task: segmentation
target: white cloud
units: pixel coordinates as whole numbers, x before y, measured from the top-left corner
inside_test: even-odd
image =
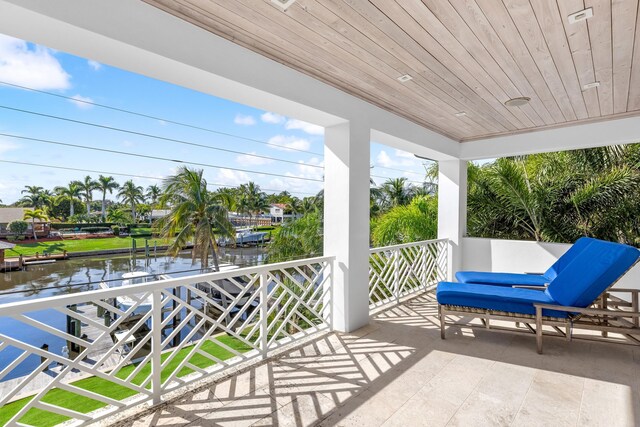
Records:
[[[381,150],[383,151],[380,151],[376,158],[376,162],[381,166],[386,167],[391,167],[395,164],[393,160],[391,158],[386,152],[387,151]]]
[[[66,72],[51,50],[37,45],[31,48],[26,42],[9,36],[0,35],[0,80],[19,85],[41,90],[61,90],[69,88],[71,76]]]
[[[247,154],[236,156],[236,162],[244,166],[249,166],[247,165],[253,166],[264,165],[274,162],[270,159],[259,157],[255,157],[256,152],[251,152]]]
[[[266,112],[261,115],[261,120],[266,123],[273,124],[280,124],[285,122],[286,118],[284,116],[274,113],[270,112]]]
[[[102,68],[102,64],[94,60],[88,60],[87,62],[89,66],[90,67],[95,71],[97,71],[101,69]]]
[[[78,94],[73,96],[72,95],[72,100],[69,101],[73,103],[79,108],[82,109],[89,109],[93,107],[92,103],[95,101],[91,98],[82,96]]]
[[[265,187],[279,191],[286,190],[295,194],[296,192],[314,194],[323,189],[323,182],[309,181],[308,179],[318,180],[322,181],[324,173],[323,167],[323,162],[315,157],[306,162],[301,161],[297,164],[295,172],[286,172],[285,174],[288,178],[272,178]],[[297,178],[306,178],[304,179],[295,179]]]
[[[11,141],[5,140],[0,139],[0,156],[1,156],[7,152],[19,149],[21,146],[18,144]]]
[[[238,125],[247,126],[252,126],[256,124],[256,121],[254,117],[250,115],[243,115],[239,114],[235,116],[234,123]]]
[[[313,135],[324,135],[324,128],[320,126],[316,125],[310,123],[295,119],[288,119],[285,125],[285,129],[290,130],[301,130],[306,133]]]
[[[395,155],[398,157],[409,159],[416,160],[416,159],[415,155],[409,152],[404,151],[396,149],[395,151]]]
[[[251,179],[247,173],[240,171],[236,171],[229,169],[224,168],[218,171],[212,183],[225,185],[232,186],[237,186],[251,181]]]
[[[416,168],[421,168],[422,162],[412,154],[401,150],[395,150],[391,155],[384,150],[381,150],[376,157],[376,165],[383,167],[388,167],[405,168],[408,170],[413,170]]]
[[[272,145],[270,146],[275,149],[284,151],[299,150],[309,150],[311,143],[305,139],[292,136],[276,135],[268,140],[268,143]]]

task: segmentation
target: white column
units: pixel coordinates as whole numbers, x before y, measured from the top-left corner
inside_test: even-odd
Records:
[[[439,171],[438,184],[438,238],[450,238],[448,280],[453,280],[454,274],[462,267],[462,239],[466,234],[467,204],[467,161],[461,160],[447,160],[438,162]]]
[[[336,256],[333,272],[334,276],[333,308],[334,330],[349,332],[368,324],[369,319],[368,284],[369,235],[369,203],[370,131],[367,126],[358,125],[351,122],[325,128],[325,149],[324,236],[324,254]]]

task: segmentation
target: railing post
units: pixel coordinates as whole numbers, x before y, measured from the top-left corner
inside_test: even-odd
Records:
[[[328,322],[329,330],[333,331],[334,324],[333,319],[333,297],[334,275],[333,268],[334,270],[334,260],[326,261],[327,266],[325,271],[328,277],[324,282],[325,289],[323,289],[324,298],[323,303],[323,318]]]
[[[425,290],[427,289],[429,284],[427,283],[428,265],[428,255],[427,257],[429,243],[424,243],[421,248],[422,256],[422,268],[421,281]],[[436,267],[437,269],[437,264]]]
[[[161,358],[162,346],[161,342],[162,338],[162,295],[161,290],[154,290],[153,293],[152,318],[152,355],[151,359],[152,391],[152,401],[154,405],[160,404],[162,395],[161,388],[162,384],[161,375],[162,363]]]
[[[400,249],[396,248],[394,252],[394,287],[393,285],[396,303],[399,303],[400,297],[400,293],[399,270],[399,263]]]
[[[260,336],[260,348],[263,358],[266,358],[268,353],[268,276],[266,272],[262,272],[260,275]]]

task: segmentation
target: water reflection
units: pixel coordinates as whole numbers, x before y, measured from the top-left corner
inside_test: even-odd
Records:
[[[147,257],[140,253],[136,258],[128,255],[116,255],[86,258],[78,258],[49,264],[29,266],[26,271],[9,272],[0,274],[0,293],[13,292],[9,294],[0,295],[0,303],[4,303],[28,299],[59,295],[96,289],[100,281],[120,279],[123,273],[134,271],[146,271],[153,274],[168,274],[175,278],[199,273],[200,267],[200,261],[192,262],[190,253],[186,252],[175,258],[162,255]],[[236,265],[243,267],[263,264],[265,260],[265,250],[261,248],[221,248],[220,256],[221,262]]]

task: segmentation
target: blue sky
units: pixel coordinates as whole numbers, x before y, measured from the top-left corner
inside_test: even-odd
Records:
[[[0,81],[176,121],[272,144],[263,144],[106,109],[92,105],[0,84],[0,107],[8,107],[53,115],[245,153],[235,154],[57,120],[0,108],[0,133],[181,160],[223,166],[223,168],[203,167],[208,183],[234,186],[252,180],[268,192],[286,190],[299,197],[313,195],[322,188],[322,182],[297,179],[323,180],[323,129],[318,126],[239,104],[12,38],[0,35]],[[173,173],[177,167],[176,163],[54,145],[0,136],[0,160],[25,162],[144,176],[150,178],[131,178],[139,185],[161,184],[159,179]],[[98,174],[4,163],[0,162],[0,198],[5,204],[16,201],[25,185],[38,185],[50,189],[89,174],[96,178]],[[372,142],[371,153],[372,174],[383,177],[405,176],[412,181],[422,181],[424,174],[422,162],[410,154]],[[245,154],[252,154],[286,160],[293,163],[254,157]],[[229,168],[253,170],[257,173],[235,171]],[[114,176],[120,183],[130,178],[123,176]],[[283,177],[270,176],[266,173],[287,175]],[[378,184],[385,179],[373,177]],[[290,147],[307,152],[294,151]]]

